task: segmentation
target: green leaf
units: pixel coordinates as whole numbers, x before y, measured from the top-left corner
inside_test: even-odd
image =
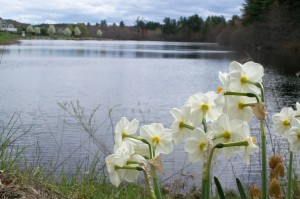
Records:
[[[221,185],[217,177],[214,177],[214,181],[216,185],[217,189],[220,199],[225,199],[225,196]]]
[[[237,178],[236,177],[236,182],[241,198],[242,199],[247,199],[247,197],[243,187],[239,179]]]

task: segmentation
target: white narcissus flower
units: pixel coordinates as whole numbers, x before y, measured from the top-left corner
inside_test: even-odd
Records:
[[[184,124],[192,126],[194,125],[189,121],[190,117],[190,108],[185,106],[182,110],[180,110],[176,108],[174,108],[170,111],[174,119],[174,121],[172,124],[171,130],[173,133],[173,137],[175,144],[178,144],[180,141],[185,139],[189,137],[191,133],[192,130],[181,126],[183,124]]]
[[[211,128],[212,133],[215,137],[214,144],[222,143],[237,142],[245,140],[245,138],[249,137],[250,133],[250,130],[248,125],[247,122],[238,119],[230,120],[226,114],[222,114],[213,124]],[[230,158],[234,153],[239,152],[236,147],[225,147],[227,148],[222,148],[222,151],[226,158]]]
[[[273,122],[274,124],[273,129],[277,134],[285,137],[286,135],[289,131],[291,127],[291,123],[296,114],[296,110],[295,112],[291,107],[285,107],[279,112],[281,113],[275,113],[272,117]]]
[[[126,170],[124,177],[124,180],[128,182],[136,182],[140,173],[141,172],[137,170],[133,170],[129,169],[131,170]],[[147,161],[143,156],[136,154],[135,154],[131,156],[128,161],[146,162],[144,163],[148,162]],[[136,167],[140,165],[138,164],[127,164],[130,166]]]
[[[119,186],[123,179],[126,172],[126,170],[122,169],[118,169],[118,167],[122,167],[125,166],[130,157],[134,152],[132,145],[129,144],[125,142],[123,142],[120,146],[120,147],[115,150],[115,153],[110,155],[105,158],[106,165],[109,175],[110,182],[117,187]]]
[[[159,123],[153,123],[149,125],[145,125],[140,128],[140,133],[141,137],[147,140],[155,149],[155,154],[157,157],[160,153],[167,154],[173,151],[173,140],[172,133],[170,129],[165,129],[163,125]]]
[[[190,138],[187,139],[185,143],[185,150],[188,154],[189,158],[193,163],[204,159],[205,151],[207,143],[207,134],[203,130],[199,129],[194,129],[196,130],[193,130],[191,135]]]
[[[247,166],[248,165],[250,164],[250,155],[259,151],[259,147],[256,145],[255,144],[254,137],[249,137],[246,139],[248,142],[248,146],[245,146],[244,149],[244,153],[243,158]]]
[[[297,153],[299,153],[300,151],[300,119],[293,118],[292,123],[290,131],[287,135],[288,140],[290,144],[290,151]]]
[[[107,170],[109,175],[110,182],[115,186],[118,187],[122,181],[124,177],[125,173],[125,170],[121,169],[116,169],[116,167],[120,167],[124,166],[126,162],[122,161],[124,159],[119,156],[115,154],[111,154],[105,158]]]
[[[240,96],[226,96],[227,99],[225,104],[224,105],[224,111],[228,116],[231,119],[238,119],[249,122],[251,118],[252,114],[253,116],[252,110],[250,106],[245,106],[243,105],[254,103],[256,103],[257,102],[253,99],[248,97]]]
[[[139,121],[135,119],[129,122],[125,117],[122,117],[120,121],[116,124],[115,131],[114,142],[115,140],[115,148],[118,148],[122,143],[124,141],[128,142],[133,145],[136,145],[138,141],[134,139],[126,137],[126,135],[131,135],[135,134],[137,130],[139,125]]]
[[[215,104],[214,100],[216,99],[218,95],[214,92],[211,91],[204,94],[202,93],[198,93],[190,97],[186,105],[187,106],[191,108],[191,112],[190,117],[191,122],[197,125],[201,124],[203,119],[204,113],[205,113],[206,120],[207,122],[212,121],[217,119],[221,113],[221,107],[216,104]]]
[[[247,83],[244,82],[245,80],[262,83],[262,78],[264,74],[264,70],[262,66],[262,65],[259,64],[251,61],[247,62],[243,65],[235,61],[230,64],[230,70],[229,68],[230,73],[229,78],[230,78],[230,82],[229,89],[231,91],[243,92],[247,92],[254,93],[258,95],[260,92],[259,88],[254,85]]]
[[[225,99],[224,93],[228,90],[228,88],[230,81],[229,77],[229,73],[225,73],[219,72],[219,79],[222,84],[222,87],[218,87],[218,95],[216,99],[215,98],[215,102],[218,106],[219,105],[223,106],[225,102],[226,97]]]

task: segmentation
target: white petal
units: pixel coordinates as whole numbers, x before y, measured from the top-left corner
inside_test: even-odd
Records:
[[[242,64],[239,63],[235,61],[234,61],[230,63],[229,72],[231,72],[235,70],[240,71],[242,70]]]
[[[176,108],[173,108],[170,112],[173,117],[175,121],[177,121],[181,120],[181,117],[180,110]]]
[[[128,129],[127,133],[130,134],[135,134],[137,130],[139,125],[139,121],[135,119],[134,119],[129,123],[128,124],[127,129]]]
[[[243,69],[246,73],[248,78],[249,78],[249,80],[256,82],[260,82],[260,83],[262,82],[262,78],[264,74],[264,70],[262,66],[262,65],[259,64],[251,61],[248,62],[243,65]]]

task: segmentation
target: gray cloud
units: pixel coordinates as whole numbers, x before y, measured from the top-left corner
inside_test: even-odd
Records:
[[[169,17],[177,19],[181,16],[189,16],[193,14],[197,14],[205,18],[210,15],[222,15],[226,18],[229,18],[233,15],[241,15],[240,9],[244,1],[245,0],[216,0],[212,1],[202,0],[171,0],[167,1],[155,0],[129,0],[125,1],[119,0],[87,0],[83,1],[73,0],[53,0],[49,1],[33,0],[0,0],[0,4],[5,5],[0,10],[0,17],[14,19],[22,22],[35,24],[42,23],[58,23],[62,22],[67,23],[88,22],[93,23],[99,22],[104,19],[111,23],[115,22],[117,23],[122,20],[127,24],[133,24],[137,17],[142,17],[147,20],[162,22],[165,17]]]

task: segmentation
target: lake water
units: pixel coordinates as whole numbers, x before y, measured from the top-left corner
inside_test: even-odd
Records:
[[[132,119],[137,118],[141,124],[160,122],[166,127],[170,127],[172,118],[169,112],[171,108],[176,107],[181,108],[190,95],[216,89],[220,84],[218,80],[218,71],[227,71],[231,61],[243,59],[249,55],[255,61],[259,61],[265,68],[264,85],[266,89],[266,96],[269,115],[279,111],[281,107],[294,105],[296,101],[300,101],[300,94],[299,90],[300,78],[295,76],[296,72],[300,70],[300,56],[296,54],[260,50],[250,51],[238,51],[212,43],[145,42],[131,41],[68,41],[46,40],[23,40],[20,44],[1,47],[3,54],[0,66],[0,108],[1,121],[7,123],[14,113],[18,113],[22,121],[22,128],[18,130],[22,132],[30,131],[16,144],[28,146],[27,157],[34,162],[48,163],[57,161],[56,166],[62,162],[65,167],[74,168],[75,162],[84,161],[88,162],[95,156],[105,157],[97,154],[98,148],[90,139],[88,135],[74,119],[60,107],[58,103],[79,101],[87,116],[96,106],[101,105],[95,116],[95,137],[105,144],[108,150],[112,150],[113,142],[112,124],[116,124],[122,116]],[[167,175],[159,177],[166,185],[174,182],[180,191],[197,183],[201,174],[201,162],[191,165],[181,145],[175,147],[174,153],[162,157],[167,171]],[[223,159],[214,167],[213,175],[219,176],[224,186],[235,189],[232,184],[234,176],[241,178],[246,184],[260,181],[259,156],[254,156],[250,166],[245,166],[240,156],[228,161]],[[267,143],[274,144],[277,153],[284,154],[287,150],[286,142],[271,134]],[[252,130],[259,142],[258,125],[253,121]],[[110,111],[112,119],[107,119]],[[294,161],[300,161],[297,156]],[[271,146],[268,151],[271,155]]]

